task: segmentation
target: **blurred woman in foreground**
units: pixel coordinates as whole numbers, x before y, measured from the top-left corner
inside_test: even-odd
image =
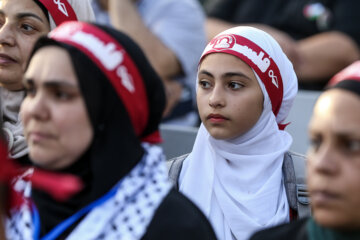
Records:
[[[330,82],[330,87],[319,98],[315,106],[309,128],[309,133],[311,141],[311,146],[308,152],[307,177],[308,189],[310,194],[313,217],[296,222],[289,225],[283,225],[257,233],[250,239],[255,240],[285,239],[304,240],[335,240],[360,239],[360,212],[358,208],[360,204],[360,83],[360,63],[358,61],[335,76]]]
[[[190,201],[173,189],[167,177],[167,173],[161,148],[155,145],[161,141],[158,130],[165,104],[165,94],[161,80],[151,66],[138,46],[126,35],[113,29],[80,22],[68,22],[53,30],[48,37],[41,38],[36,45],[24,77],[24,84],[27,95],[21,107],[21,116],[23,120],[25,135],[29,148],[30,161],[37,167],[51,172],[73,175],[82,180],[83,188],[74,195],[61,202],[43,190],[27,188],[23,193],[24,202],[18,211],[13,211],[7,228],[9,237],[24,238],[31,235],[33,239],[209,239],[215,239],[212,229],[204,216]]]

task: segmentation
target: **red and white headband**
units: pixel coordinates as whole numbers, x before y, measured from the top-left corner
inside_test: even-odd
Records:
[[[67,0],[37,0],[42,3],[46,9],[47,9],[54,21],[57,26],[66,21],[77,21],[77,17],[75,13],[75,12],[70,4]]]
[[[259,46],[247,38],[233,34],[223,34],[212,39],[205,49],[200,61],[207,55],[211,53],[227,53],[235,56],[239,58],[249,65],[257,74],[263,83],[271,101],[272,105],[272,111],[276,117],[281,107],[283,96],[283,83],[279,68],[275,62],[268,53]]]
[[[142,77],[135,64],[122,45],[108,34],[95,26],[88,23],[80,22],[67,22],[62,24],[51,32],[50,31],[49,38],[74,46],[88,56],[102,71],[110,81],[115,89],[118,95],[122,101],[129,115],[136,134],[140,136],[147,125],[149,114],[148,101],[146,91]]]
[[[337,83],[342,81],[345,80],[351,80],[349,79],[356,80],[360,80],[360,60],[356,61],[339,72],[332,77],[328,83],[328,86],[332,86],[337,84]]]

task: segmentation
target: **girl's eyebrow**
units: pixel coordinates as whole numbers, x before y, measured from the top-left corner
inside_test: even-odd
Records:
[[[252,81],[252,79],[246,75],[240,72],[228,72],[224,74],[223,73],[223,77],[231,77],[236,76],[240,77],[245,78]]]
[[[222,75],[223,78],[227,78],[236,76],[240,77],[245,78],[252,81],[252,79],[246,75],[241,72],[227,72]],[[213,73],[212,75],[209,71],[203,70],[201,70],[198,74],[198,75],[203,74],[208,76],[213,77]]]
[[[198,75],[203,74],[207,75],[208,76],[213,77],[213,75],[209,72],[205,70],[201,70],[198,74]]]

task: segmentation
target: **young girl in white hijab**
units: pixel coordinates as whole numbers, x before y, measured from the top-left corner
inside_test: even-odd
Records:
[[[289,207],[283,180],[282,168],[284,155],[289,149],[292,142],[291,136],[283,130],[286,125],[284,121],[288,114],[297,92],[297,79],[292,65],[276,41],[266,33],[253,27],[235,27],[222,32],[211,41],[204,50],[199,64],[197,90],[197,105],[202,122],[192,151],[183,163],[179,179],[179,189],[199,206],[212,223],[218,238],[222,240],[247,239],[251,233],[258,229],[289,221]]]

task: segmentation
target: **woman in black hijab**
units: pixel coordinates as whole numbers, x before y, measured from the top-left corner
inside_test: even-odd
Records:
[[[32,235],[34,239],[208,239],[215,239],[214,233],[206,219],[192,203],[173,189],[167,178],[167,172],[161,148],[155,145],[161,141],[158,129],[165,103],[164,90],[160,79],[156,74],[137,45],[125,35],[112,29],[81,22],[68,22],[53,30],[48,37],[41,38],[35,46],[24,79],[27,96],[22,104],[21,111],[30,159],[36,167],[57,173],[69,174],[82,180],[83,188],[70,198],[60,202],[52,195],[43,190],[31,189],[30,195],[20,209],[12,214],[7,234],[11,236],[20,234],[22,236]]]

